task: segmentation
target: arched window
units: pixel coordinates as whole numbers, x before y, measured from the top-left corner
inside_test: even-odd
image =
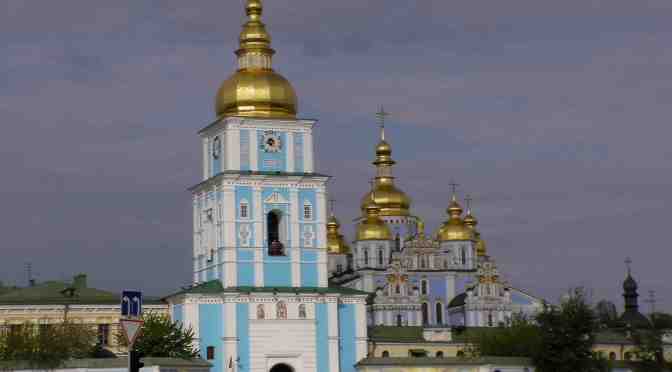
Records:
[[[378,251],[378,265],[381,266],[383,265],[383,251],[384,250],[380,249]]]
[[[397,294],[401,294],[401,289],[399,284],[396,284],[395,287],[395,293]]]
[[[336,271],[337,273],[341,273],[343,270],[343,265],[341,264],[337,264],[336,267]]]
[[[632,358],[632,354],[629,352],[625,352],[624,357],[624,358],[626,361],[630,361]]]
[[[421,280],[421,294],[423,295],[427,295],[428,293],[428,284],[427,280],[423,280],[425,279]]]
[[[610,352],[609,355],[609,360],[616,360],[616,353],[614,352]]]
[[[395,249],[396,251],[400,251],[401,250],[400,245],[400,236],[398,232],[395,237]]]
[[[422,321],[423,325],[427,325],[429,322],[429,311],[428,304],[426,303],[422,303],[421,307],[422,317]]]
[[[427,265],[426,256],[422,255],[424,256],[420,256],[420,268],[426,268]]]
[[[365,248],[364,251],[364,266],[367,267],[369,263],[369,258],[368,249]]]
[[[436,323],[440,325],[443,324],[443,307],[441,303],[439,302],[437,302],[435,306],[436,307],[435,312],[436,310]]]
[[[494,323],[493,321],[493,317],[492,313],[488,313],[488,325],[489,327],[493,327]]]
[[[463,350],[459,350],[456,355],[461,358],[465,356],[465,354]]]
[[[304,304],[300,304],[298,310],[300,320],[301,319],[306,319],[307,316],[306,311],[306,305]]]
[[[437,351],[436,353],[436,357],[439,358],[443,358],[444,356],[444,355],[443,351]]]
[[[386,358],[389,357],[389,351],[386,350],[382,352],[382,357]]]
[[[280,240],[280,227],[281,217],[279,211],[270,211],[267,216],[267,241],[269,253],[270,256],[279,256],[284,254],[283,246]]]
[[[402,324],[403,320],[403,318],[401,314],[398,314],[396,317],[396,322],[398,327],[400,327],[404,324]]]
[[[249,205],[247,201],[245,200],[244,200],[240,202],[239,211],[239,216],[242,220],[243,219],[249,218]]]
[[[464,246],[462,246],[461,249],[461,255],[462,265],[466,265],[466,250]]]

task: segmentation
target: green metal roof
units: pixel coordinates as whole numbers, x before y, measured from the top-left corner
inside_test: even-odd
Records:
[[[75,359],[64,361],[61,369],[97,369],[120,368],[128,368],[128,357],[118,357],[120,358],[80,359]],[[156,358],[149,357],[141,359],[144,363],[146,367],[154,366],[182,368],[199,368],[208,369],[212,367],[211,364],[201,359],[192,359],[192,360],[173,358]],[[17,370],[32,369],[27,361],[0,361],[0,370]]]
[[[232,293],[282,293],[305,294],[331,294],[352,295],[369,296],[370,293],[348,288],[335,286],[325,287],[265,287],[243,286],[224,288],[219,280],[212,280],[183,290],[166,297],[167,298],[183,294],[209,294]]]
[[[120,301],[120,294],[98,289],[88,287],[77,283],[70,283],[59,281],[46,281],[30,287],[19,288],[0,294],[0,305],[48,305],[81,304],[118,304]],[[158,299],[150,297],[142,299],[145,304],[156,304],[161,302]]]
[[[439,357],[405,357],[401,358],[397,357],[374,357],[376,358],[367,357],[359,362],[356,366],[408,366],[419,367],[442,366],[471,365],[487,365],[510,366],[532,366],[532,362],[529,358],[511,357],[487,357],[471,358],[449,357],[437,358]]]
[[[423,327],[419,326],[405,326],[401,327],[391,326],[375,326],[369,327],[368,332],[369,337],[372,341],[379,342],[389,342],[412,343],[416,342],[418,343],[422,343],[426,342],[423,336]]]

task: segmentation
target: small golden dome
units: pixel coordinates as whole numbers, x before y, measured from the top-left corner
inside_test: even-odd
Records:
[[[350,248],[345,241],[343,235],[339,231],[340,224],[334,215],[332,214],[329,218],[327,222],[327,245],[328,253],[333,254],[350,254]]]
[[[385,140],[381,140],[376,147],[376,155],[378,156],[387,155],[391,155],[391,146]]]
[[[478,220],[470,213],[472,212],[467,212],[463,220],[466,226],[473,228],[478,224]]]
[[[238,59],[238,70],[220,85],[215,101],[215,110],[218,117],[227,116],[237,116],[271,118],[283,118],[292,119],[296,117],[297,109],[297,99],[295,91],[289,81],[272,69],[272,57],[275,52],[270,46],[271,38],[261,20],[263,9],[261,0],[247,0],[246,12],[249,19],[243,26],[239,39],[240,47],[236,52]]]
[[[410,216],[409,208],[410,210],[411,201],[409,197],[402,191],[397,188],[391,181],[391,179],[382,180],[377,178],[374,190],[367,193],[362,199],[360,207],[363,212],[365,212],[372,199],[375,204],[380,208],[380,216]]]
[[[466,225],[464,221],[461,218],[461,214],[463,210],[455,198],[454,195],[448,208],[449,219],[440,227],[438,234],[439,241],[457,241],[474,240],[474,233],[473,229]]]
[[[366,210],[367,215],[365,220],[359,223],[357,230],[357,241],[372,240],[391,240],[391,233],[385,222],[379,217],[380,209],[375,203],[369,203]]]

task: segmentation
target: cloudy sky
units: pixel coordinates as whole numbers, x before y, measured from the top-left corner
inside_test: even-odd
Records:
[[[388,136],[393,147],[398,184],[413,198],[413,213],[424,216],[432,230],[444,219],[451,178],[474,197],[474,209],[491,252],[511,284],[552,300],[572,286],[588,286],[596,299],[607,298],[619,305],[625,258],[631,255],[642,298],[655,289],[659,305],[672,310],[670,222],[668,207],[672,206],[671,138],[672,76],[672,3],[668,0],[509,0],[505,1],[399,0],[267,0],[264,18],[274,39],[276,69],[292,81],[299,95],[301,116],[320,119],[316,146],[319,170],[335,177],[329,186],[342,223],[357,217],[359,197],[367,190],[377,132],[374,113],[382,103],[390,113]],[[190,281],[191,227],[190,197],[186,189],[199,181],[200,159],[197,131],[213,120],[216,87],[234,70],[237,37],[243,18],[243,0],[99,0],[4,0],[0,6],[0,161],[1,281],[25,284],[25,262],[31,262],[37,280],[64,279],[77,272],[88,272],[91,284],[103,288],[139,287],[154,295],[166,294]]]

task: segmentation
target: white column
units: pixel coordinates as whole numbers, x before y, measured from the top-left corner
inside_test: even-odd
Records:
[[[228,165],[227,164],[227,169],[234,170],[240,170],[240,159],[241,155],[240,150],[240,128],[230,128],[227,133],[228,134],[226,138],[227,142],[227,146],[228,156],[226,157]]]
[[[290,258],[291,262],[292,284],[293,287],[301,287],[301,269],[300,264],[301,260],[300,237],[301,239],[299,219],[298,219],[300,208],[299,209],[298,190],[294,188],[290,190],[290,206],[289,204],[291,219],[290,217],[290,222],[291,256]]]
[[[252,245],[255,247],[254,256],[255,287],[264,287],[264,271],[263,260],[264,254],[263,243],[264,239],[263,222],[264,217],[263,214],[263,209],[262,190],[260,186],[253,186],[253,200],[252,204],[253,212],[252,212],[254,231],[254,241]]]
[[[251,129],[249,132],[249,154],[250,168],[253,172],[259,170],[258,151],[258,135],[257,130]]]
[[[224,287],[231,287],[237,285],[237,258],[236,239],[237,235],[236,226],[236,219],[235,188],[231,185],[226,185],[222,187],[222,202],[224,206],[224,219],[223,223],[224,229],[224,277],[222,278]]]
[[[329,353],[329,371],[336,372],[340,371],[339,362],[340,358],[339,351],[339,337],[337,301],[327,302],[328,320],[328,331]]]
[[[286,147],[287,151],[286,152],[286,167],[287,167],[286,171],[289,172],[294,172],[295,170],[294,157],[294,133],[290,132],[287,132],[286,137]]]
[[[236,303],[232,302],[225,302],[222,307],[224,313],[223,316],[224,321],[223,323],[224,329],[222,333],[223,349],[224,364],[225,368],[228,367],[229,360],[231,359],[235,362],[238,357],[238,352],[237,348],[238,344],[238,340],[236,312]]]
[[[456,289],[455,288],[455,277],[453,274],[449,274],[445,276],[446,284],[446,302],[449,303],[455,296]]]
[[[317,211],[315,211],[317,219],[317,233],[316,246],[318,249],[318,287],[328,287],[327,259],[326,244],[327,239],[326,226],[327,213],[326,202],[326,193],[323,187],[317,191],[316,199],[317,205]]]
[[[304,170],[306,173],[310,173],[314,172],[313,149],[313,143],[312,130],[304,134]]]
[[[210,157],[208,151],[208,140],[205,136],[202,139],[202,150],[203,158],[202,156],[203,166],[203,175],[202,179],[204,180],[208,179],[210,175],[209,172],[209,163]]]
[[[356,361],[358,362],[366,357],[367,351],[367,331],[366,310],[366,306],[362,298],[362,302],[355,305],[356,337]]]

